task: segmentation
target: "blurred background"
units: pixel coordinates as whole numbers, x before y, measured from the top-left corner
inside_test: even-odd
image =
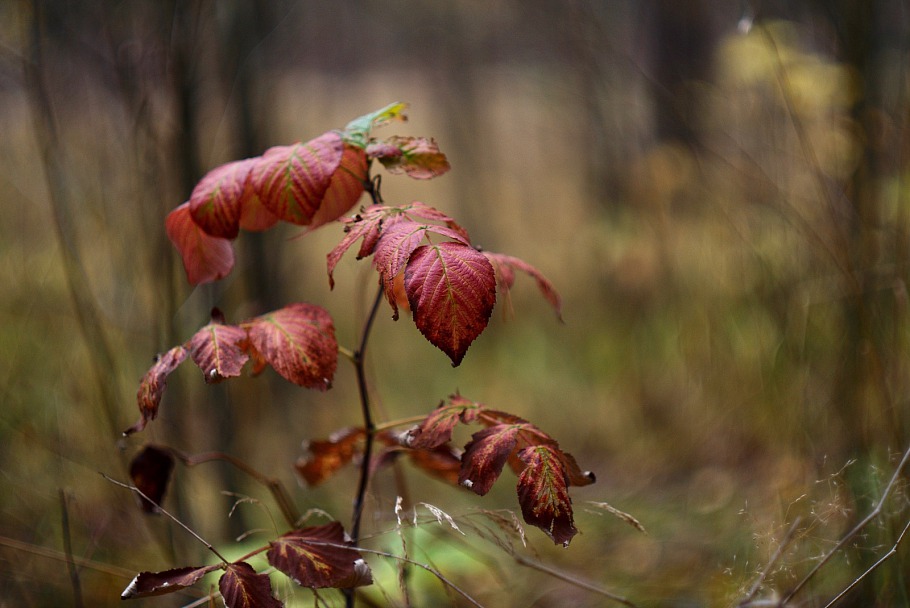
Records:
[[[0,577],[0,606],[111,606],[136,572],[212,562],[206,549],[166,517],[144,515],[129,492],[102,477],[126,480],[128,461],[148,442],[193,454],[223,450],[286,485],[301,511],[321,508],[347,525],[357,476],[351,468],[313,490],[300,486],[292,469],[304,442],[361,422],[353,369],[342,360],[331,392],[306,392],[270,373],[208,387],[190,364],[171,375],[159,418],[129,440],[120,433],[139,417],[134,394],[154,355],[189,338],[216,305],[234,322],[299,300],[321,304],[334,315],[340,344],[353,349],[375,287],[369,262],[345,258],[329,291],[324,258],[343,233],[333,224],[307,236],[289,225],[236,240],[237,266],[227,280],[193,289],[164,233],[163,218],[213,166],[342,127],[351,119],[399,100],[410,103],[410,121],[379,132],[434,136],[452,164],[450,174],[425,182],[384,175],[381,192],[390,204],[421,200],[454,216],[483,248],[518,256],[543,270],[563,296],[563,325],[524,276],[457,370],[403,318],[397,322],[382,308],[369,349],[369,370],[380,421],[425,414],[453,391],[532,420],[598,476],[598,484],[572,490],[578,535],[566,550],[529,528],[526,548],[507,523],[518,508],[511,472],[483,499],[405,468],[379,472],[370,491],[363,545],[402,555],[393,506],[403,493],[426,523],[403,531],[409,556],[434,566],[486,606],[617,606],[603,590],[641,606],[775,605],[889,492],[879,515],[802,586],[789,605],[822,607],[895,545],[910,516],[904,475],[888,485],[910,440],[907,282],[910,277],[909,4],[899,0],[738,2],[709,0],[341,1],[7,1],[0,2]],[[269,491],[232,467],[215,462],[177,470],[163,506],[226,554],[237,557],[285,531]],[[378,584],[364,594],[375,605],[466,605],[420,569],[409,570],[409,598],[398,589],[395,560],[369,555]],[[908,606],[907,547],[898,543],[895,555],[849,591],[841,606]],[[275,576],[275,591],[291,605],[343,605],[334,590],[314,595]],[[138,606],[201,606],[213,578],[179,595],[133,601]],[[466,535],[437,523],[421,500],[450,513]],[[604,503],[635,516],[648,531],[645,535],[609,513]]]

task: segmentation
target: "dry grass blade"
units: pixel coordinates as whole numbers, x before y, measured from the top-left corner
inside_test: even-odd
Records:
[[[616,517],[641,532],[647,535],[647,531],[641,523],[633,516],[612,506],[608,503],[604,502],[597,502],[589,501],[587,504],[604,511]]]

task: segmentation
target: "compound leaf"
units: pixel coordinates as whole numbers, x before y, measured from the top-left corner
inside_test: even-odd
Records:
[[[295,303],[255,318],[245,323],[249,338],[249,346],[255,350],[254,359],[262,358],[287,380],[300,386],[322,390],[329,389],[337,366],[338,348],[331,316],[323,307],[305,303]]]
[[[218,569],[221,565],[212,565],[196,567],[183,567],[155,573],[149,572],[142,572],[133,579],[121,594],[121,599],[123,600],[163,595],[181,590],[191,586],[197,582],[206,574]]]
[[[567,546],[577,531],[574,525],[571,500],[568,494],[568,482],[563,459],[557,448],[545,445],[538,445],[525,448],[518,453],[518,457],[527,465],[520,475],[517,488],[518,497],[524,519],[527,523],[542,529],[555,543]]]
[[[350,210],[359,199],[364,191],[364,184],[368,178],[368,160],[363,150],[353,146],[345,145],[339,166],[334,172],[328,187],[318,207],[309,224],[309,229],[313,230],[320,226],[337,219]]]
[[[141,381],[137,394],[137,399],[140,411],[140,420],[123,433],[127,435],[143,430],[149,420],[153,420],[157,415],[161,399],[167,383],[167,376],[171,373],[186,359],[188,352],[183,345],[174,347],[158,357],[152,367],[146,372]]]
[[[425,337],[449,356],[454,366],[459,365],[472,342],[486,327],[495,303],[495,273],[490,263],[484,255],[462,242],[445,242],[433,245],[423,245],[414,250],[407,264],[405,272],[405,287],[415,324]]]
[[[213,383],[218,382],[226,378],[239,376],[244,365],[249,358],[248,354],[242,350],[242,346],[247,338],[247,332],[242,328],[213,321],[196,332],[188,343],[190,355],[194,362],[203,372],[206,383]]]
[[[312,588],[334,588],[350,584],[354,586],[369,584],[373,581],[362,572],[365,565],[360,554],[355,550],[346,546],[345,534],[341,524],[336,521],[325,525],[305,528],[291,531],[270,542],[267,557],[268,563],[288,576],[301,586]]]
[[[259,574],[248,564],[244,562],[227,564],[224,572],[219,581],[219,589],[226,608],[280,608],[284,605],[273,596],[269,577],[265,574]]]
[[[165,220],[166,234],[181,255],[188,282],[194,285],[215,281],[229,274],[234,264],[234,254],[230,240],[206,234],[193,220],[188,201],[171,211]]]

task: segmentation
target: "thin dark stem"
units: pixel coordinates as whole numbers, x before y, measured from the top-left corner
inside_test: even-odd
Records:
[[[351,534],[354,543],[358,543],[364,501],[369,479],[371,454],[374,436],[376,427],[372,417],[368,387],[366,379],[365,364],[365,351],[372,326],[382,299],[383,292],[381,286],[377,291],[372,307],[366,320],[358,349],[354,353],[354,362],[364,425],[366,436],[357,493],[355,498]]]
[[[116,485],[131,491],[147,501],[158,509],[158,511],[176,523],[201,543],[211,552],[223,562],[226,564],[232,563],[223,556],[208,542],[192,529],[175,516],[167,511],[134,485],[127,484],[116,480],[101,472],[101,474],[106,480]]]

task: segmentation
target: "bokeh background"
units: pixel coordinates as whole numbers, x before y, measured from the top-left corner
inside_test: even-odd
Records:
[[[598,475],[598,484],[572,490],[579,534],[566,550],[529,528],[526,548],[507,523],[518,508],[510,472],[482,499],[404,468],[379,473],[369,496],[364,546],[401,555],[431,564],[486,606],[618,606],[603,590],[641,606],[775,605],[889,492],[878,517],[834,554],[788,605],[823,606],[896,545],[895,555],[845,594],[841,606],[908,606],[907,546],[898,542],[910,515],[903,475],[888,485],[910,440],[908,332],[910,221],[908,65],[910,5],[902,0],[739,2],[710,0],[287,1],[5,1],[0,9],[0,606],[112,606],[134,573],[212,561],[205,548],[167,518],[144,515],[129,492],[102,477],[126,480],[127,463],[145,443],[164,444],[192,454],[223,450],[284,483],[301,510],[322,509],[347,524],[357,475],[352,468],[314,490],[299,485],[292,469],[305,441],[360,422],[353,369],[342,360],[333,391],[312,394],[268,374],[208,387],[189,364],[172,375],[159,418],[137,437],[120,437],[137,416],[135,389],[155,354],[187,339],[217,305],[234,322],[297,300],[322,304],[334,315],[341,344],[353,348],[375,286],[368,262],[345,258],[329,291],[324,258],[343,233],[334,225],[305,236],[289,226],[237,240],[238,267],[220,284],[191,288],[162,222],[206,171],[221,163],[315,136],[396,100],[410,103],[410,121],[381,132],[434,136],[453,164],[451,173],[425,183],[385,174],[381,190],[388,203],[422,200],[456,217],[482,247],[522,257],[550,277],[564,299],[562,324],[523,276],[457,370],[404,319],[395,323],[383,308],[370,343],[369,371],[381,421],[421,415],[453,391],[532,420]],[[284,530],[268,490],[230,466],[216,462],[178,470],[163,506],[224,552],[239,556]],[[378,584],[363,597],[374,605],[465,605],[419,568],[408,570],[408,597],[398,588],[395,560],[369,556]],[[342,605],[336,591],[313,594],[275,578],[275,590],[291,605]],[[182,594],[133,602],[138,606],[204,606],[209,580]],[[421,522],[398,533],[393,509],[397,494],[416,507]],[[435,520],[423,501],[452,515],[465,535]],[[610,514],[604,502],[639,519],[647,535]]]

